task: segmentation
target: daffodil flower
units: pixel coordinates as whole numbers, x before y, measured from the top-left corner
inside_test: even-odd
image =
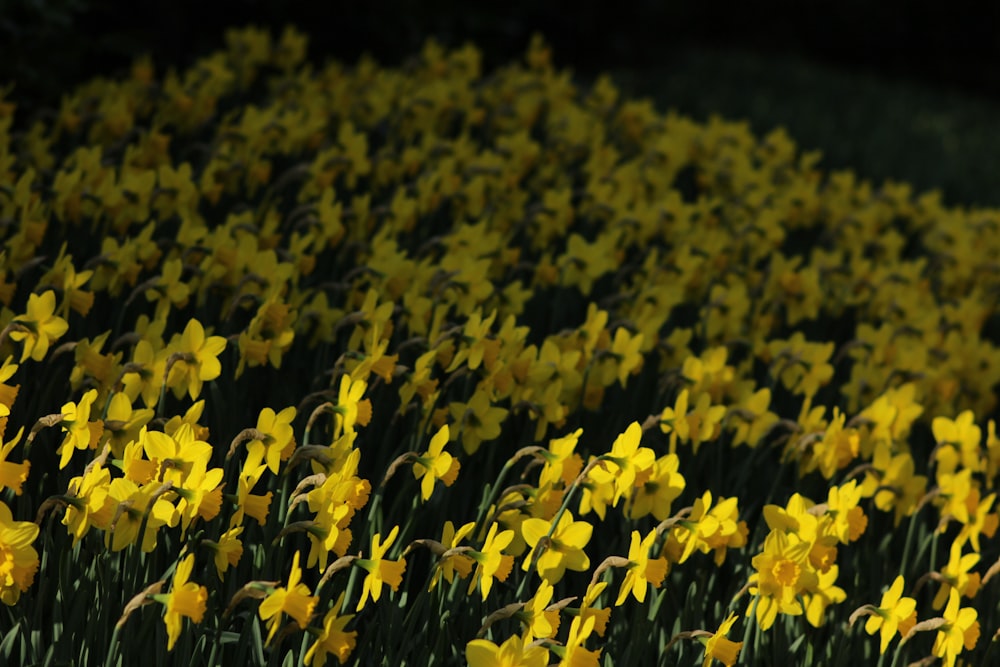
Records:
[[[21,359],[22,364],[29,357],[36,361],[42,361],[45,357],[52,341],[59,339],[65,334],[69,327],[67,321],[54,314],[56,305],[54,292],[50,289],[41,295],[31,294],[28,301],[26,314],[14,318],[13,322],[20,326],[10,331],[9,336],[11,340],[24,343]]]
[[[450,486],[455,480],[459,471],[460,465],[457,459],[443,449],[450,439],[449,428],[445,423],[433,437],[426,452],[414,458],[413,473],[415,478],[421,480],[421,498],[425,501],[429,500],[433,492],[435,481],[440,479],[446,486]]]
[[[194,554],[189,554],[176,567],[169,594],[155,596],[165,605],[164,614],[164,622],[166,626],[168,635],[168,651],[172,650],[180,634],[184,617],[190,618],[194,623],[201,623],[205,611],[208,594],[206,587],[189,581],[194,565]]]
[[[375,603],[380,599],[383,582],[396,591],[401,583],[406,564],[404,559],[393,560],[385,559],[384,556],[398,535],[399,527],[395,525],[386,538],[385,543],[380,543],[380,536],[377,532],[372,538],[370,558],[356,558],[353,563],[368,572],[363,584],[362,595],[356,609],[358,611],[362,610],[370,595]]]
[[[261,619],[268,621],[269,630],[266,643],[270,644],[280,625],[283,613],[290,615],[297,623],[300,628],[304,629],[308,626],[319,598],[310,594],[309,587],[301,582],[302,572],[299,563],[300,553],[296,551],[293,558],[287,586],[273,589],[267,597],[261,602],[258,612]]]

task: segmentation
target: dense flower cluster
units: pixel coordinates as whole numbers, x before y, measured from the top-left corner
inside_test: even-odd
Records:
[[[246,29],[227,32],[225,50],[160,77],[144,59],[125,78],[97,80],[66,96],[53,117],[15,125],[16,100],[0,97],[0,412],[0,423],[24,426],[0,448],[0,601],[29,607],[45,628],[0,620],[4,645],[29,660],[49,642],[60,655],[139,654],[142,636],[166,631],[165,650],[203,653],[208,664],[245,664],[293,651],[308,664],[350,661],[427,664],[407,638],[421,632],[436,657],[474,665],[598,665],[603,653],[627,665],[701,640],[704,664],[770,661],[768,646],[813,653],[845,641],[870,660],[873,645],[845,623],[863,616],[880,652],[920,645],[949,665],[977,646],[982,622],[999,620],[981,591],[997,569],[976,570],[997,557],[995,496],[1000,444],[991,418],[1000,363],[992,316],[1000,290],[1000,210],[953,210],[901,183],[875,187],[847,172],[825,173],[779,129],[760,139],[743,124],[713,119],[704,124],[622,97],[607,77],[584,87],[553,66],[549,48],[536,39],[521,62],[484,74],[475,47],[446,51],[433,43],[400,68],[307,64],[303,35]],[[53,602],[70,596],[117,625],[110,639],[84,621],[52,623]],[[153,602],[162,607],[162,627],[146,624]],[[739,623],[743,642],[726,637]]]

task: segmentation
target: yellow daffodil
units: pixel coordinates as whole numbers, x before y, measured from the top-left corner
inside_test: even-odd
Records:
[[[977,553],[962,554],[963,543],[957,540],[952,543],[949,554],[949,559],[939,573],[939,579],[941,586],[934,598],[932,604],[935,609],[941,609],[952,590],[957,590],[959,594],[972,598],[979,589],[981,582],[980,574],[971,570],[980,560],[981,556]]]
[[[469,556],[476,562],[477,566],[470,581],[468,590],[469,594],[479,585],[484,602],[491,590],[494,579],[505,581],[513,565],[513,557],[502,553],[514,539],[514,532],[510,530],[498,531],[498,523],[492,523],[481,550],[469,552]]]
[[[142,428],[139,439],[148,458],[157,465],[157,479],[162,482],[170,481],[179,486],[183,486],[188,477],[196,466],[200,466],[202,470],[206,469],[213,450],[210,444],[196,438],[190,425],[184,424],[171,436],[159,431],[153,431]]]
[[[582,469],[583,463],[579,454],[574,451],[583,432],[583,428],[578,428],[573,432],[561,437],[550,440],[547,450],[540,453],[544,460],[544,465],[539,477],[539,487],[554,484],[570,485]]]
[[[550,521],[536,518],[529,518],[521,525],[525,541],[533,548],[524,559],[522,569],[528,571],[533,562],[540,576],[553,584],[561,580],[566,569],[577,571],[586,571],[590,565],[590,560],[583,548],[590,542],[594,527],[586,521],[574,521],[572,514],[568,510],[563,513],[554,527]],[[552,535],[546,540],[542,540],[549,532],[552,528]]]
[[[414,477],[421,481],[421,498],[425,501],[429,500],[433,492],[435,481],[440,479],[446,487],[453,484],[459,472],[460,464],[451,454],[442,450],[450,439],[449,428],[445,423],[432,438],[427,451],[414,459],[413,470]]]
[[[60,469],[65,468],[69,462],[75,450],[81,450],[95,447],[104,429],[102,420],[90,421],[91,408],[97,397],[97,389],[92,389],[83,395],[78,403],[68,402],[63,405],[61,409],[62,417],[61,426],[67,434],[59,448],[60,460]]]
[[[756,571],[751,577],[750,592],[757,597],[751,604],[756,606],[756,619],[762,630],[767,630],[773,625],[778,613],[797,615],[805,612],[798,598],[802,591],[814,588],[819,581],[815,573],[809,566],[807,558],[811,545],[792,533],[772,531],[765,540],[763,552],[752,559],[752,564]]]
[[[685,478],[678,472],[679,460],[676,454],[668,454],[661,457],[654,462],[646,480],[636,486],[626,506],[627,515],[634,521],[650,514],[658,521],[665,521],[670,515],[673,501],[682,493],[686,486]]]
[[[316,639],[307,652],[304,661],[306,665],[312,665],[314,661],[321,666],[326,664],[328,655],[334,655],[340,664],[345,664],[356,646],[358,631],[345,631],[346,626],[354,618],[354,614],[339,615],[339,611],[343,605],[344,593],[341,593],[339,598],[324,617],[322,630],[316,635]]]
[[[113,505],[108,498],[111,480],[110,471],[101,465],[90,465],[83,475],[70,480],[66,497],[67,506],[62,522],[73,537],[74,546],[84,536],[92,525],[106,530],[112,517]]]
[[[977,644],[980,634],[980,626],[977,619],[978,613],[976,609],[970,607],[960,608],[960,597],[957,590],[952,589],[949,595],[949,600],[943,614],[944,624],[938,631],[932,651],[934,655],[942,658],[942,664],[948,667],[954,667],[958,656],[963,649],[972,650]]]
[[[288,614],[296,621],[300,629],[304,629],[308,626],[319,598],[310,594],[309,586],[301,582],[302,571],[299,565],[299,552],[295,551],[293,558],[287,586],[272,589],[267,597],[261,602],[258,612],[261,619],[267,621],[269,630],[266,643],[270,644],[280,625],[283,614]]]
[[[980,454],[981,429],[975,423],[975,414],[970,410],[965,410],[953,420],[942,416],[935,417],[932,422],[932,430],[936,443],[935,457],[941,473],[953,473],[960,465],[975,472],[980,470],[982,461]]]
[[[524,636],[526,640],[551,638],[557,634],[560,624],[560,620],[558,607],[549,609],[554,591],[553,586],[547,581],[543,579],[533,597],[515,615],[525,627]]]
[[[705,647],[705,656],[701,667],[709,667],[714,660],[718,660],[728,667],[735,665],[742,647],[742,642],[736,642],[731,640],[726,636],[731,629],[737,618],[733,612],[724,620],[717,631],[709,637],[702,639]]]
[[[256,520],[260,526],[266,523],[273,493],[269,491],[265,494],[255,494],[249,493],[259,481],[263,473],[267,469],[267,465],[261,465],[251,469],[244,467],[239,477],[236,503],[238,508],[231,521],[235,525],[242,523],[244,516],[248,515]]]
[[[913,598],[902,596],[904,581],[903,576],[897,576],[893,583],[883,595],[879,605],[873,608],[871,614],[865,622],[865,631],[869,634],[880,633],[880,653],[884,654],[891,640],[898,633],[904,636],[908,630],[907,625],[911,626],[915,620],[916,602]]]
[[[104,423],[105,432],[110,434],[109,442],[114,457],[119,458],[123,456],[125,446],[130,442],[138,440],[141,429],[153,419],[155,412],[151,409],[134,409],[132,402],[124,392],[116,392],[111,396],[107,412],[107,417]]]
[[[163,496],[163,486],[155,481],[140,486],[125,477],[112,480],[108,488],[108,496],[114,507],[109,531],[105,533],[105,545],[110,547],[114,551],[120,551],[140,538],[140,530],[142,530],[140,548],[145,552],[151,552],[156,546],[157,533],[162,526],[172,527],[177,525],[179,517],[176,507]]]
[[[285,408],[278,413],[269,407],[262,408],[257,421],[256,430],[264,435],[264,439],[254,439],[247,444],[247,459],[243,466],[248,469],[256,468],[262,461],[266,463],[267,468],[274,474],[278,474],[280,460],[290,458],[294,445],[294,433],[291,424],[296,415],[296,408],[291,406]]]
[[[452,438],[459,438],[467,454],[474,454],[479,448],[482,442],[496,439],[501,434],[501,425],[508,415],[508,409],[494,406],[487,391],[477,390],[467,403],[452,402],[449,407],[449,411],[458,426],[452,434]]]
[[[208,540],[204,542],[214,553],[214,562],[220,580],[229,567],[235,567],[239,562],[243,553],[243,545],[239,537],[243,530],[243,526],[234,526],[220,536],[218,542]]]
[[[402,581],[402,577],[406,567],[406,563],[404,559],[391,560],[383,558],[398,534],[400,527],[394,526],[386,538],[385,543],[380,543],[380,534],[376,533],[372,538],[370,557],[357,559],[352,562],[366,571],[367,575],[363,583],[362,595],[355,610],[360,611],[364,606],[369,596],[376,602],[380,599],[383,583],[387,584],[393,591],[397,590]]]
[[[171,370],[172,374],[177,367],[184,378],[175,384],[168,381],[170,385],[188,393],[193,401],[199,397],[204,382],[216,379],[221,373],[221,365],[217,357],[226,348],[226,339],[220,336],[206,336],[202,325],[196,318],[188,321],[175,351],[180,356]]]
[[[566,643],[563,648],[556,648],[555,652],[561,656],[560,667],[598,667],[602,649],[591,650],[585,647],[585,642],[594,630],[597,620],[592,616],[588,617],[578,616],[572,621]]]
[[[27,480],[30,469],[30,461],[24,461],[20,463],[16,463],[6,460],[13,449],[20,441],[24,431],[21,427],[15,437],[7,442],[2,442],[2,431],[0,431],[0,491],[4,488],[11,488],[18,497],[22,494],[24,482]]]
[[[655,588],[660,588],[668,570],[668,564],[667,559],[662,557],[650,558],[650,552],[657,537],[657,532],[653,529],[645,538],[641,538],[639,531],[632,531],[628,559],[627,571],[619,592],[615,605],[620,606],[630,594],[640,603],[644,602],[649,583]]]
[[[527,643],[519,636],[515,635],[510,637],[498,646],[487,639],[474,639],[467,643],[465,654],[468,667],[547,667],[549,654],[544,646]]]
[[[335,409],[335,418],[337,425],[334,436],[336,439],[341,433],[354,431],[356,425],[367,426],[372,416],[372,408],[370,399],[361,399],[367,388],[367,383],[362,380],[352,380],[348,374],[341,377],[337,405]]]
[[[0,601],[9,606],[16,604],[22,592],[27,591],[33,581],[39,566],[39,557],[32,544],[38,535],[40,529],[36,524],[26,521],[15,521],[8,506],[0,500],[0,552],[4,557],[0,562]]]
[[[633,422],[615,440],[609,453],[601,457],[613,463],[617,470],[612,472],[615,483],[615,493],[612,504],[616,504],[621,497],[631,498],[635,487],[643,485],[648,479],[655,460],[655,453],[649,447],[639,447],[642,431],[639,422]],[[595,469],[590,476],[601,482],[601,471]]]
[[[429,590],[433,590],[441,578],[450,584],[456,574],[463,579],[469,576],[476,562],[468,555],[464,553],[457,553],[441,558],[435,567],[435,574],[430,583]],[[456,529],[451,521],[445,521],[442,531],[441,544],[447,550],[452,550],[459,546],[464,538],[470,534],[476,526],[474,522],[467,523]]]
[[[52,341],[57,340],[65,334],[69,327],[65,320],[54,314],[56,305],[55,292],[48,290],[41,295],[31,294],[28,301],[26,314],[12,319],[18,326],[9,332],[10,340],[24,343],[21,359],[22,364],[29,357],[36,361],[42,361],[45,357]]]
[[[159,597],[164,598],[164,622],[166,626],[168,635],[168,651],[172,650],[180,634],[184,617],[190,618],[194,623],[201,623],[205,611],[208,593],[204,586],[189,581],[194,565],[194,554],[190,554],[177,564],[169,593]]]
[[[181,537],[185,535],[188,528],[195,519],[199,518],[203,521],[210,521],[218,515],[221,509],[223,480],[224,472],[222,468],[216,468],[206,469],[203,463],[197,463],[191,470],[181,485],[175,486],[171,491],[181,497],[177,505],[181,528]]]

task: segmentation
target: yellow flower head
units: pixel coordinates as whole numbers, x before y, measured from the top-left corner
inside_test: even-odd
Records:
[[[221,365],[217,357],[226,348],[226,339],[220,336],[206,336],[202,324],[195,318],[188,322],[181,336],[175,353],[181,356],[172,369],[167,384],[182,391],[186,390],[192,400],[197,399],[201,392],[203,382],[213,380],[221,374]],[[177,381],[171,381],[178,367],[183,378]]]
[[[294,446],[294,433],[291,424],[296,415],[296,408],[290,405],[276,414],[271,407],[266,407],[260,412],[256,426],[256,430],[264,434],[263,440],[259,439],[252,440],[247,446],[248,456],[243,468],[254,469],[263,461],[273,474],[278,474],[280,461],[291,456]]]
[[[7,461],[8,456],[20,440],[23,433],[23,427],[21,427],[15,437],[6,443],[2,443],[2,430],[0,430],[0,491],[4,488],[12,488],[15,494],[21,496],[23,484],[27,479],[30,468],[30,461],[19,463]]]
[[[181,632],[183,617],[187,617],[197,624],[201,622],[205,611],[208,593],[205,587],[193,582],[188,581],[194,566],[194,554],[190,554],[177,565],[171,587],[171,591],[165,597],[164,621],[168,632],[168,651],[172,650]]]
[[[584,548],[592,537],[593,526],[585,521],[574,521],[572,514],[569,510],[563,512],[554,528],[551,521],[531,517],[522,523],[522,533],[527,543],[532,546],[531,552],[524,559],[522,568],[527,572],[533,562],[540,576],[553,584],[557,583],[562,577],[566,569],[577,571],[586,571],[591,564]],[[542,540],[549,533],[551,528],[552,532],[548,539]]]
[[[628,559],[628,570],[620,589],[615,605],[620,606],[625,600],[630,592],[639,603],[643,603],[648,589],[647,584],[652,584],[654,588],[659,588],[668,571],[668,563],[665,557],[651,558],[649,555],[658,534],[653,529],[645,538],[641,538],[639,531],[632,531]]]
[[[880,603],[866,621],[865,630],[868,634],[880,633],[880,653],[884,654],[888,645],[899,629],[902,635],[902,626],[915,617],[916,601],[912,598],[902,596],[904,581],[903,576],[897,576],[890,588],[883,595]]]
[[[728,667],[734,666],[738,658],[742,643],[729,640],[726,636],[737,619],[736,615],[731,613],[712,636],[703,640],[705,647],[705,656],[701,667],[709,667],[713,660],[718,660]]]
[[[448,425],[444,424],[432,438],[427,451],[415,459],[413,470],[414,477],[421,480],[421,496],[424,501],[429,500],[433,492],[435,481],[440,479],[447,487],[454,483],[460,468],[460,463],[450,453],[442,451],[450,438]]]
[[[395,592],[401,583],[406,564],[405,559],[391,560],[383,558],[399,533],[399,526],[394,526],[387,537],[384,543],[380,543],[380,534],[376,533],[372,538],[371,557],[364,559],[358,558],[354,563],[368,572],[363,584],[362,596],[357,607],[357,612],[363,608],[369,596],[376,602],[380,599],[383,583],[388,584]]]
[[[15,521],[10,510],[6,504],[0,501],[0,601],[10,606],[16,604],[22,592],[27,591],[31,585],[39,566],[39,557],[32,544],[38,535],[40,529],[36,524],[26,521]]]
[[[338,612],[342,607],[345,593],[341,593],[339,598],[324,617],[323,628],[306,654],[304,661],[306,665],[312,665],[315,659],[318,665],[325,665],[327,661],[327,655],[334,655],[340,664],[345,664],[356,646],[357,631],[344,631],[347,625],[354,617],[353,613],[341,616]]]
[[[287,587],[274,589],[261,603],[258,612],[262,620],[269,620],[268,624],[269,630],[267,640],[268,645],[276,633],[281,621],[282,614],[286,613],[295,619],[301,629],[305,629],[308,625],[319,598],[310,594],[308,586],[301,582],[302,572],[299,563],[300,554],[297,550],[294,554]]]
[[[466,659],[469,667],[545,667],[548,663],[548,651],[542,646],[532,645],[516,635],[506,640],[499,646],[486,639],[473,639],[466,646]]]
[[[513,540],[514,534],[513,530],[498,531],[498,523],[492,523],[481,551],[469,553],[476,562],[477,566],[469,585],[468,592],[472,592],[477,584],[479,584],[484,602],[491,589],[494,578],[504,581],[508,576],[513,564],[513,557],[502,553],[510,544]]]
[[[949,595],[949,601],[942,617],[946,622],[939,630],[934,643],[933,654],[942,658],[943,664],[947,667],[954,667],[958,655],[963,649],[970,650],[976,647],[980,634],[980,626],[977,619],[978,613],[974,607],[960,608],[960,596],[957,590],[952,589]]]
[[[68,329],[68,323],[60,317],[54,314],[56,305],[55,292],[50,289],[40,296],[36,294],[30,294],[27,306],[27,313],[12,320],[20,326],[10,332],[9,336],[13,341],[24,342],[21,359],[22,364],[29,357],[36,361],[41,361],[45,358],[51,342],[62,337]]]

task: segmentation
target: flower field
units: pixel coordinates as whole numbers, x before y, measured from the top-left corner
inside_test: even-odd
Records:
[[[305,36],[247,28],[228,31],[223,49],[178,72],[141,58],[126,77],[95,80],[66,94],[57,110],[32,120],[18,117],[16,90],[0,93],[0,638],[0,664],[23,665],[626,665],[830,665],[989,664],[999,627],[996,385],[1000,378],[1000,210],[944,207],[938,195],[825,170],[781,129],[756,137],[743,122],[693,120],[623,96],[607,76],[585,86],[557,67],[544,40],[534,40],[521,61],[487,72],[474,46],[448,51],[432,42],[400,66],[307,62]]]

